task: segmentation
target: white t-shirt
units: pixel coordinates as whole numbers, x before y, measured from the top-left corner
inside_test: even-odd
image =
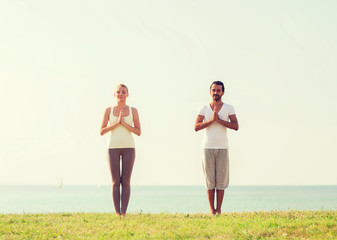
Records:
[[[203,139],[203,143],[202,147],[204,148],[213,149],[228,149],[227,128],[220,124],[216,122],[215,122],[206,128],[206,131]],[[235,114],[235,110],[234,110],[233,106],[225,103],[224,102],[222,107],[218,113],[219,118],[222,120],[226,121],[230,121],[229,116]],[[204,121],[208,121],[212,119],[213,115],[213,111],[209,103],[200,107],[200,108],[198,112],[199,115],[204,116]]]

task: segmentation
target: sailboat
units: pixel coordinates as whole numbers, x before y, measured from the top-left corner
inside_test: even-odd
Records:
[[[57,185],[57,189],[58,189],[62,188],[63,184],[61,176],[58,180]]]

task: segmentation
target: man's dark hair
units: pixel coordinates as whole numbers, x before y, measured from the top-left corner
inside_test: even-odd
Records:
[[[214,81],[210,86],[210,91],[211,89],[213,84],[220,85],[222,87],[222,91],[225,92],[225,88],[223,82],[219,81]]]

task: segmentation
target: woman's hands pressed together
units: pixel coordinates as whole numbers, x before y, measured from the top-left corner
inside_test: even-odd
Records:
[[[141,133],[140,125],[139,120],[138,111],[136,109],[132,108],[133,119],[134,121],[134,126],[132,126],[125,122],[124,119],[123,114],[124,116],[124,109],[121,109],[119,115],[117,122],[117,124],[121,124],[123,126],[131,132],[139,136]],[[131,114],[131,112],[128,113]]]
[[[117,122],[118,122],[118,123],[123,125],[124,121],[124,117],[123,116],[124,112],[123,109],[121,109],[119,115]]]

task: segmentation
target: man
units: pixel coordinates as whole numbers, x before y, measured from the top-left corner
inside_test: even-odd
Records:
[[[205,135],[203,141],[203,149],[204,153],[203,164],[203,169],[206,181],[207,194],[211,212],[211,214],[221,214],[221,207],[225,190],[228,186],[229,182],[229,172],[228,151],[227,128],[232,129],[237,131],[239,127],[234,108],[230,105],[225,103],[221,100],[225,90],[224,85],[221,81],[214,81],[210,87],[210,94],[212,98],[211,103],[202,106],[199,110],[195,125],[195,132],[206,128]],[[214,205],[215,193],[216,192],[217,205],[215,209]]]

